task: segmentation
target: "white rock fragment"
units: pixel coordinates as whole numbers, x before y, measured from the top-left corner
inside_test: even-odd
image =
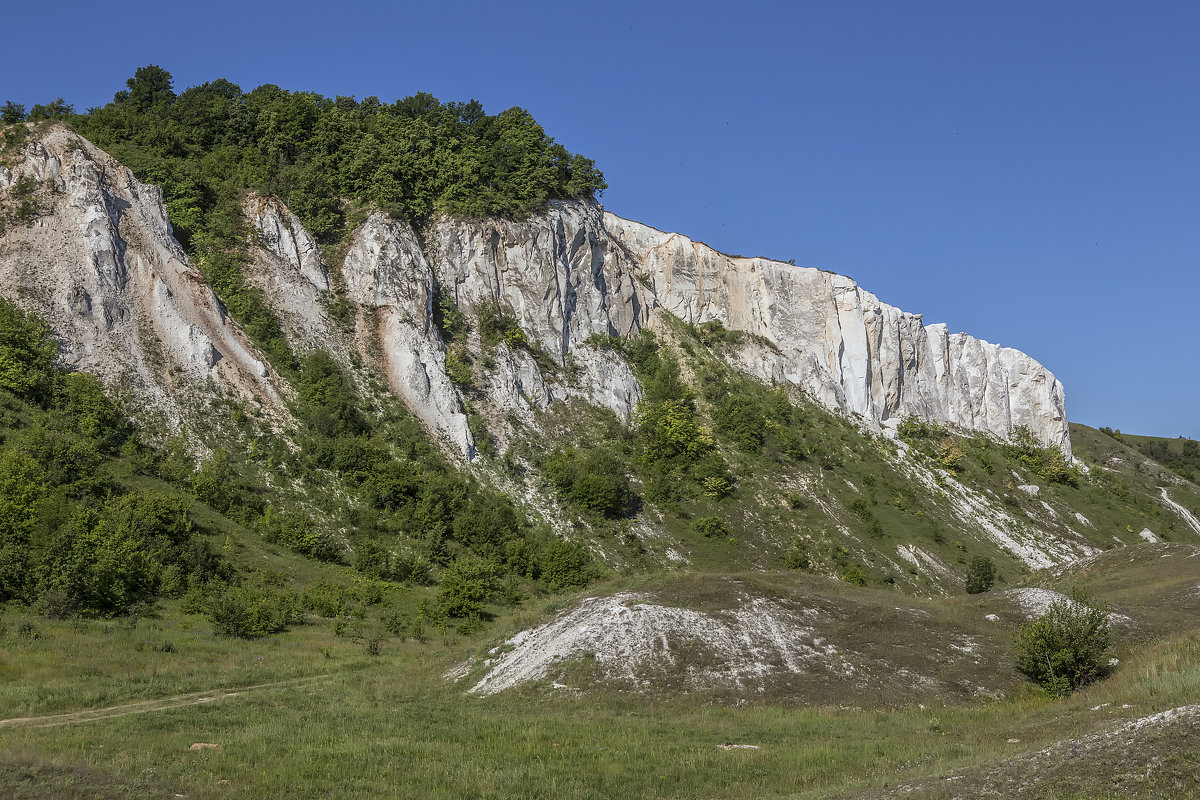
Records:
[[[1031,496],[1037,496],[1040,492],[1040,486],[1028,484],[1017,485],[1017,489]]]
[[[1143,528],[1139,534],[1140,538],[1150,543],[1156,543],[1160,540],[1149,528]]]

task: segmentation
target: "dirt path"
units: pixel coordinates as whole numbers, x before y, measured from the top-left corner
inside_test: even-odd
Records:
[[[181,707],[212,702],[266,689],[299,686],[329,677],[328,675],[315,676],[239,687],[232,687],[178,695],[170,697],[135,702],[102,708],[48,715],[15,718],[0,720],[0,729],[16,727],[50,727],[108,719],[138,714],[169,710]]]
[[[1200,521],[1188,509],[1171,499],[1168,495],[1166,487],[1160,487],[1164,502],[1179,514],[1193,529],[1196,533],[1200,534]]]

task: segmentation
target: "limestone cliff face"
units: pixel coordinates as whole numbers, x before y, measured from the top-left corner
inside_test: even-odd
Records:
[[[611,354],[585,346],[592,334],[626,336],[653,322],[653,312],[661,309],[694,324],[717,319],[730,329],[755,334],[732,358],[736,366],[763,380],[794,384],[831,409],[850,415],[871,429],[893,427],[907,415],[1008,438],[1016,425],[1028,426],[1041,441],[1070,451],[1063,387],[1051,373],[1027,355],[961,334],[949,334],[944,325],[924,325],[922,317],[883,303],[846,276],[767,260],[728,257],[678,234],[670,234],[606,213],[593,203],[554,203],[547,211],[524,221],[441,222],[434,230],[431,258],[443,286],[467,309],[496,304],[513,312],[528,335],[555,358],[570,359],[585,372],[581,395],[626,417],[640,395],[636,380]]]
[[[628,365],[611,351],[586,346],[591,336],[626,336],[639,331],[645,321],[646,308],[633,275],[633,266],[605,230],[602,212],[594,203],[553,203],[547,211],[518,222],[504,220],[466,221],[444,219],[433,227],[429,253],[442,288],[463,308],[479,310],[495,306],[513,314],[530,340],[559,364],[570,367],[575,374],[562,381],[550,381],[536,406],[575,395],[609,409],[627,421],[640,396],[640,388]],[[544,383],[546,376],[534,377],[532,360],[513,366],[525,372],[521,386]],[[512,380],[502,380],[501,386],[513,386]]]
[[[394,221],[379,213],[374,213],[354,234],[342,267],[347,298],[362,308],[374,310],[374,336],[382,353],[389,385],[430,429],[449,438],[466,458],[474,456],[474,441],[460,402],[446,370],[445,348],[433,318],[434,276],[409,224]]]
[[[344,362],[372,363],[421,420],[465,458],[473,458],[476,446],[457,390],[447,374],[446,345],[433,320],[435,291],[453,297],[469,318],[494,308],[513,315],[538,353],[501,346],[473,366],[480,410],[502,429],[514,415],[530,423],[553,401],[578,397],[628,420],[642,392],[628,365],[612,350],[588,345],[592,337],[635,335],[665,311],[694,324],[717,319],[729,328],[754,334],[728,356],[734,365],[763,380],[797,385],[820,402],[874,430],[887,429],[909,414],[1007,438],[1018,424],[1028,426],[1042,441],[1070,452],[1063,388],[1050,372],[1024,353],[954,333],[882,302],[845,276],[766,260],[728,257],[692,240],[617,217],[591,202],[558,202],[524,220],[435,220],[420,240],[408,225],[374,213],[351,234],[341,267],[324,263],[318,244],[286,206],[273,198],[249,197],[243,209],[256,234],[245,276],[267,298],[297,352],[325,349]],[[0,198],[25,174],[37,180],[44,209],[32,227],[10,226],[0,241],[0,290],[51,321],[68,363],[122,386],[177,422],[194,406],[190,391],[231,391],[287,415],[275,380],[171,235],[159,188],[140,184],[122,165],[63,127],[32,143],[12,168],[0,168]],[[327,312],[335,285],[354,309],[353,325],[337,325]],[[472,331],[466,345],[479,354],[479,332]]]
[[[55,127],[39,140],[29,144],[16,164],[0,172],[0,191],[26,176],[34,179],[41,212],[30,226],[9,225],[0,239],[0,291],[48,321],[61,344],[60,358],[72,367],[98,375],[105,382],[130,394],[147,413],[156,413],[174,428],[201,407],[200,397],[228,392],[276,412],[283,407],[279,392],[261,358],[237,326],[228,319],[223,307],[172,235],[159,187],[139,183],[128,169],[65,128]]]
[[[856,416],[869,427],[893,426],[907,414],[1008,438],[1016,425],[1028,426],[1040,440],[1069,452],[1070,445],[1063,387],[1050,372],[1026,354],[961,334],[949,334],[945,325],[924,325],[921,315],[908,313],[882,302],[846,276],[758,258],[731,258],[678,234],[667,233],[605,213],[604,229],[624,250],[650,285],[650,294],[666,311],[695,324],[717,319],[730,329],[749,332],[760,339],[745,345],[735,357],[737,365],[762,379],[796,384],[830,408]]]

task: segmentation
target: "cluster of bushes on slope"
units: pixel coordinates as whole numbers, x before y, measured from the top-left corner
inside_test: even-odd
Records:
[[[40,603],[51,613],[120,614],[162,594],[181,594],[192,583],[227,577],[227,569],[192,532],[189,510],[193,499],[181,492],[128,488],[113,477],[110,465],[119,456],[148,464],[148,455],[133,437],[133,430],[119,407],[92,376],[60,370],[53,364],[58,347],[45,324],[0,298],[0,551],[0,599]]]
[[[247,587],[227,562],[211,551],[195,525],[192,506],[198,499],[232,520],[304,556],[329,561],[350,561],[366,579],[425,584],[440,578],[440,612],[452,616],[479,616],[489,601],[522,597],[521,585],[551,590],[586,585],[597,572],[588,551],[531,526],[506,496],[486,489],[445,461],[413,418],[402,413],[389,421],[364,409],[349,379],[326,353],[314,353],[299,361],[297,415],[303,426],[297,438],[301,448],[273,466],[307,483],[334,474],[370,513],[362,514],[344,538],[296,508],[276,511],[272,489],[252,474],[238,474],[243,463],[218,448],[199,467],[177,441],[157,450],[140,442],[121,407],[92,376],[64,371],[54,364],[58,347],[45,323],[0,298],[0,599],[40,604],[48,613],[124,614],[165,595],[203,597],[193,610],[207,610],[220,631],[258,636],[286,625],[301,608],[273,587]],[[157,488],[147,489],[137,473],[162,479]]]

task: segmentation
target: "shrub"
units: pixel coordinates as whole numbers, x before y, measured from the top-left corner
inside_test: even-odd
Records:
[[[5,389],[23,398],[38,402],[44,398],[52,382],[53,376],[53,362],[57,354],[58,346],[48,326],[34,315],[25,313],[9,300],[0,298],[0,389]]]
[[[572,587],[584,587],[591,581],[593,574],[590,553],[580,544],[555,538],[546,544],[537,556],[540,575],[552,591]]]
[[[231,587],[209,600],[208,615],[215,632],[224,635],[239,638],[258,638],[283,630],[296,619],[297,605],[294,596],[264,588]]]
[[[865,570],[859,565],[850,565],[843,573],[842,580],[856,586],[862,586],[866,584],[868,575]]]
[[[1017,426],[1012,433],[1012,440],[1008,448],[1010,454],[1042,478],[1051,482],[1074,486],[1078,484],[1080,469],[1068,461],[1066,456],[1057,448],[1042,446],[1030,429],[1024,426]]]
[[[547,460],[543,473],[563,497],[589,513],[610,518],[619,518],[627,513],[634,498],[627,477],[628,465],[618,454],[605,447],[598,447],[589,451],[586,457],[581,458],[579,452],[572,448],[557,451]]]
[[[481,615],[486,604],[499,589],[499,569],[495,562],[468,555],[459,558],[443,572],[438,598],[438,603],[442,611],[449,617],[463,618]]]
[[[763,409],[752,396],[739,394],[730,394],[716,406],[714,417],[716,428],[734,441],[742,451],[753,454],[760,451],[764,442],[766,416]]]
[[[1107,669],[1111,632],[1107,613],[1094,605],[1081,592],[1075,591],[1070,598],[1053,603],[1044,615],[1018,628],[1014,645],[1018,669],[1045,689],[1051,696],[1062,697],[1102,676]]]
[[[725,522],[719,518],[714,516],[709,516],[698,519],[694,525],[694,530],[698,533],[708,538],[712,538],[725,537],[729,535],[729,529]]]
[[[978,594],[988,591],[994,583],[996,576],[996,568],[991,559],[984,557],[976,557],[970,562],[966,576],[965,585],[966,592],[970,594]]]
[[[488,347],[494,347],[501,342],[505,343],[510,350],[514,350],[528,347],[528,340],[515,316],[502,311],[497,307],[484,312],[480,318],[480,332],[482,340]]]
[[[961,469],[961,462],[964,454],[961,448],[951,437],[946,437],[937,446],[936,450],[938,459],[942,466],[948,470],[956,471]]]

